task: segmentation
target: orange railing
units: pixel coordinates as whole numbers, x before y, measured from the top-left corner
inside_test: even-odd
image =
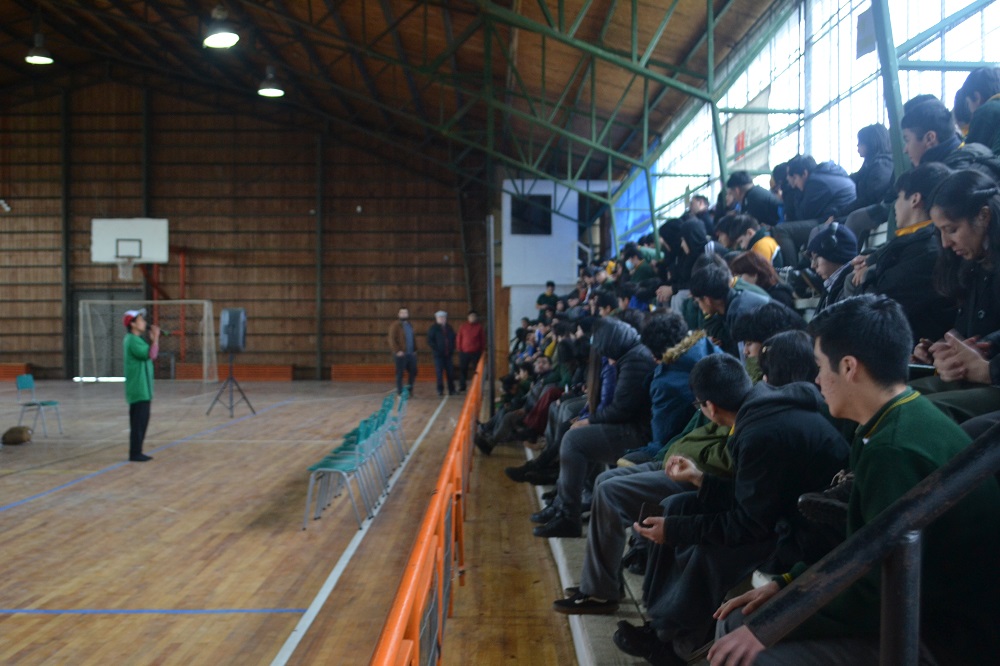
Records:
[[[452,583],[457,572],[460,585],[464,582],[461,577],[464,560],[464,534],[465,498],[472,459],[473,435],[482,401],[482,372],[485,361],[481,359],[468,392],[429,506],[424,517],[387,621],[381,633],[371,664],[379,666],[427,666],[438,662],[440,645],[446,618],[450,616]]]

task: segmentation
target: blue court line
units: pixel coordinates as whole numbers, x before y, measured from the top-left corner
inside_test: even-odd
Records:
[[[29,497],[0,507],[0,513],[23,505],[31,501],[47,496],[95,477],[117,469],[129,463],[119,462],[77,479],[38,494]],[[151,451],[155,453],[212,433],[255,416],[254,413],[234,420],[224,423],[164,445]],[[260,415],[283,405],[293,402],[293,400],[286,400],[270,406],[255,414]]]
[[[305,612],[305,608],[273,608],[251,609],[4,609],[0,608],[0,615],[11,614],[42,615],[210,615],[233,614],[271,614],[292,613],[297,614]]]

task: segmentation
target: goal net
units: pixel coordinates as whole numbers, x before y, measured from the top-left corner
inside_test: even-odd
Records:
[[[123,324],[123,317],[126,310],[143,308],[147,310],[146,320],[161,327],[158,358],[154,362],[155,377],[162,379],[198,379],[208,383],[218,381],[213,305],[210,300],[160,300],[156,301],[80,300],[77,323],[78,381],[122,381],[124,374],[123,341],[126,334]]]

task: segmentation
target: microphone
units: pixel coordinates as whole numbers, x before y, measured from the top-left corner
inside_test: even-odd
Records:
[[[160,331],[160,335],[164,337],[168,337],[172,335],[171,331],[170,331],[166,329],[161,329]]]

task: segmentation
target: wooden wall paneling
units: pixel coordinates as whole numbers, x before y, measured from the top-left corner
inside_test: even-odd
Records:
[[[0,248],[0,291],[4,296],[4,313],[0,321],[0,363],[20,363],[43,368],[61,365],[63,323],[61,315],[61,172],[60,143],[62,134],[58,98],[27,104],[16,109],[0,112],[0,183],[3,187],[2,195],[11,207],[11,211],[1,213]]]

